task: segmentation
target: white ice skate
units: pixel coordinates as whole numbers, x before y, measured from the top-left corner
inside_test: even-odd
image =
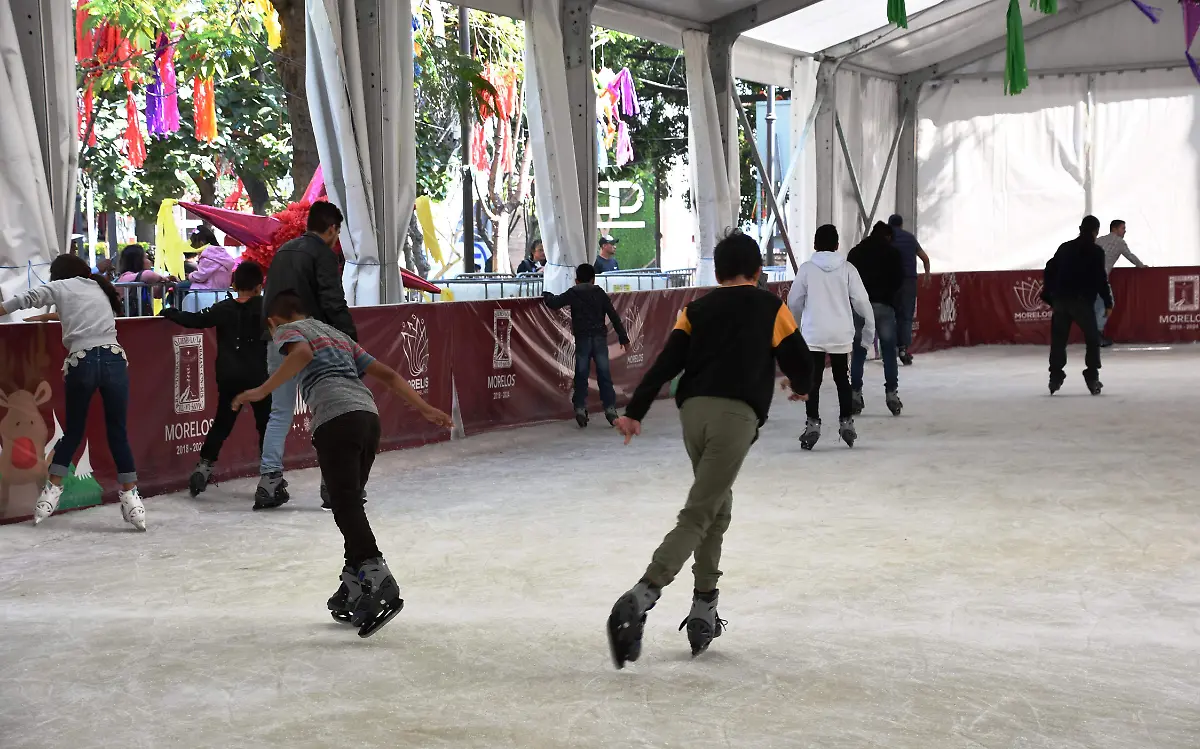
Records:
[[[57,486],[47,481],[35,505],[33,522],[35,526],[52,515],[56,510],[64,490],[61,486]]]
[[[119,495],[121,506],[121,511],[124,521],[131,524],[140,531],[146,531],[145,510],[137,488],[121,491]]]

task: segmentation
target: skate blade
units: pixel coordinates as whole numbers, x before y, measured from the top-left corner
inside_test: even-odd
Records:
[[[361,624],[358,632],[358,636],[364,639],[369,637],[382,628],[396,616],[400,613],[404,606],[404,599],[398,599],[395,605],[385,605],[380,612],[373,617]]]
[[[692,656],[694,658],[702,654],[708,649],[716,635],[711,627],[704,621],[700,619],[690,619],[681,624],[680,630],[686,625],[688,638]]]
[[[352,613],[345,611],[336,611],[330,610],[330,613],[333,619],[338,622],[344,624],[352,624]]]
[[[607,622],[607,632],[610,650],[614,665],[618,670],[623,669],[627,662],[635,662],[640,656],[639,632],[636,599],[631,595],[625,594],[615,603]]]

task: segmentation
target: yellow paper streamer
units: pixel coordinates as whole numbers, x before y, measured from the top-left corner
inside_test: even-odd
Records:
[[[421,196],[416,199],[415,205],[418,221],[424,236],[424,245],[430,255],[435,261],[444,266],[445,262],[441,247],[435,230],[432,212],[432,204],[429,196]]]
[[[184,252],[190,249],[190,244],[181,237],[174,216],[174,211],[177,201],[170,199],[162,201],[157,219],[155,232],[156,260],[160,270],[181,280],[185,277]]]
[[[263,24],[268,36],[268,47],[273,50],[278,48],[281,44],[281,28],[277,13],[269,0],[253,0],[254,4],[258,7],[263,16]]]

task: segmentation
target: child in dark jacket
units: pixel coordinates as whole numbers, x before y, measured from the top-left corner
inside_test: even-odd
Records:
[[[255,263],[246,260],[237,267],[233,275],[233,285],[238,297],[224,300],[199,313],[168,309],[163,310],[162,315],[178,325],[193,329],[216,328],[218,350],[215,369],[218,392],[218,402],[215,417],[200,452],[200,459],[189,480],[191,495],[196,496],[206,489],[223,444],[232,431],[239,413],[231,408],[234,396],[262,385],[267,379],[266,352],[269,340],[265,337],[262,293],[264,281],[263,270]],[[259,441],[260,452],[271,410],[271,399],[267,399],[252,404]]]
[[[576,285],[560,295],[544,292],[545,303],[553,310],[567,306],[571,309],[573,334],[575,338],[575,367],[573,405],[577,422],[581,428],[588,425],[587,400],[588,380],[592,360],[596,363],[597,380],[605,415],[611,426],[617,419],[616,396],[611,377],[605,316],[612,322],[622,348],[629,346],[629,339],[621,320],[605,290],[594,284],[595,270],[591,264],[580,264],[576,271]]]

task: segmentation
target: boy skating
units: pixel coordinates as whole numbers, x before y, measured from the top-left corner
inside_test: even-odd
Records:
[[[359,637],[368,637],[393,618],[403,606],[399,588],[380,553],[365,513],[364,491],[378,446],[380,434],[378,411],[371,392],[360,379],[364,373],[382,382],[430,422],[450,429],[451,417],[426,403],[396,372],[374,359],[346,335],[331,326],[305,316],[303,300],[292,291],[279,292],[269,306],[267,320],[275,345],[285,357],[279,367],[263,385],[234,397],[233,408],[265,399],[278,385],[297,377],[305,400],[312,412],[313,440],[323,478],[332,501],[334,518],[345,540],[345,562],[338,591],[326,603],[335,619],[359,627]]]
[[[616,397],[611,377],[605,317],[611,320],[621,346],[628,347],[629,339],[621,320],[605,290],[594,284],[596,272],[592,265],[580,264],[576,271],[576,285],[559,296],[546,291],[543,296],[548,307],[556,310],[568,305],[571,310],[573,332],[575,339],[575,364],[573,406],[577,422],[580,427],[586,427],[588,422],[587,400],[589,375],[592,361],[595,361],[598,387],[605,415],[611,426],[617,418]]]
[[[639,658],[646,615],[692,554],[695,585],[691,610],[679,628],[686,628],[693,656],[701,654],[722,631],[723,622],[717,616],[719,567],[723,536],[731,521],[732,488],[745,457],[767,417],[773,394],[777,362],[791,382],[793,401],[805,398],[811,375],[808,350],[787,307],[775,295],[755,287],[761,268],[761,255],[756,241],[736,232],[720,242],[714,251],[715,270],[720,287],[685,307],[662,352],[633,395],[625,414],[615,422],[626,443],[641,432],[641,422],[661,388],[682,372],[676,392],[686,449],[692,462],[695,480],[674,529],[664,538],[639,582],[616,601],[607,623],[611,653],[617,669]]]
[[[215,368],[218,391],[218,404],[213,422],[200,452],[200,458],[189,480],[191,496],[197,496],[206,490],[222,447],[235,425],[239,412],[232,408],[233,399],[241,393],[262,385],[267,379],[267,354],[268,342],[264,337],[262,288],[264,281],[263,269],[254,262],[246,261],[238,265],[233,274],[233,285],[238,297],[224,300],[201,312],[186,312],[171,308],[163,310],[162,315],[176,324],[193,329],[216,328],[218,350]],[[259,437],[260,454],[271,410],[271,398],[251,404]],[[262,496],[256,496],[255,511],[278,505],[270,502],[264,503]]]
[[[878,337],[885,378],[885,403],[891,414],[899,416],[903,407],[898,391],[897,319],[900,296],[905,276],[901,253],[892,245],[893,231],[886,223],[877,222],[870,235],[848,253],[847,260],[858,272],[870,299],[873,310],[875,327]],[[853,415],[857,415],[864,410],[863,382],[866,357],[872,341],[861,339],[861,318],[856,317],[856,334],[851,359],[851,381],[854,402]]]
[[[817,229],[814,243],[815,253],[811,259],[800,266],[790,291],[788,304],[795,319],[799,320],[802,334],[811,352],[812,386],[806,406],[807,418],[805,430],[800,439],[802,448],[811,451],[821,436],[819,397],[827,354],[830,361],[839,399],[839,436],[851,448],[857,439],[853,418],[853,393],[849,376],[849,358],[853,349],[856,331],[854,318],[856,314],[864,320],[861,337],[862,342],[873,341],[875,336],[875,319],[870,299],[857,270],[838,253],[839,240],[836,226],[824,225]]]

